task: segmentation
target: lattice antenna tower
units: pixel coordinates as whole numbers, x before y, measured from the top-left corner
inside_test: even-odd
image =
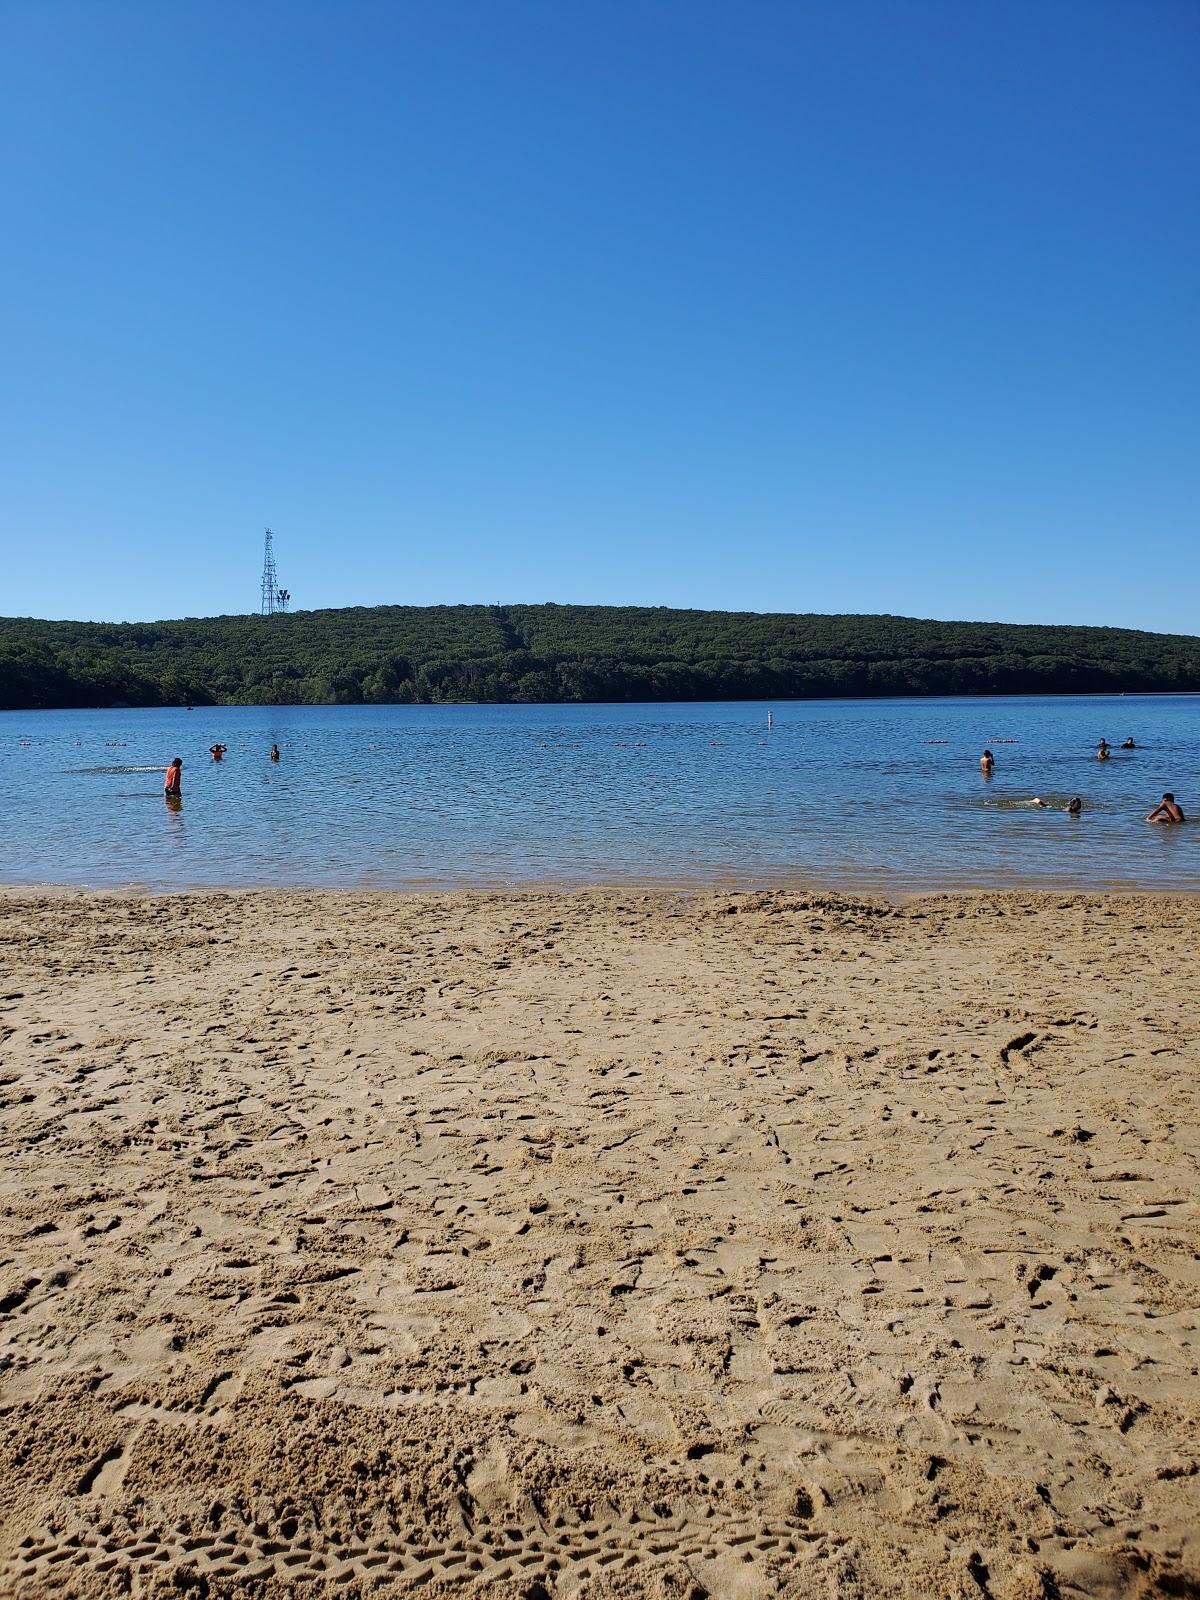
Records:
[[[273,552],[273,533],[268,527],[265,531],[264,550],[264,560],[261,584],[261,615],[275,615],[280,608],[279,599],[280,593]]]

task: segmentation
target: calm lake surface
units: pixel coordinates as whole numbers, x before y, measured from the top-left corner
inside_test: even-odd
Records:
[[[801,883],[892,892],[969,885],[1200,887],[1200,696],[894,700],[776,703],[770,731],[765,703],[632,706],[311,707],[0,713],[0,882],[167,888],[201,885],[426,886],[552,883]],[[1150,827],[1141,819],[1166,788],[1175,792],[1190,820],[1185,827]],[[163,803],[162,769],[176,753],[184,758],[183,801],[176,811]],[[1140,748],[1098,764],[1093,751],[1102,734],[1116,746],[1132,734]],[[1034,795],[1061,807],[1075,793],[1085,800],[1079,819],[1028,805]],[[993,779],[982,778],[977,757],[987,745],[997,756]],[[229,746],[219,766],[206,753],[214,741]],[[267,759],[273,741],[283,754],[277,766]]]

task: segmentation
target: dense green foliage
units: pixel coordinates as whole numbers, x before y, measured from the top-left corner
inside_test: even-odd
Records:
[[[827,616],[554,605],[517,606],[379,607],[117,625],[0,618],[0,708],[169,704],[631,701],[960,693],[1200,691],[1200,638],[1101,628],[934,622],[888,616]]]

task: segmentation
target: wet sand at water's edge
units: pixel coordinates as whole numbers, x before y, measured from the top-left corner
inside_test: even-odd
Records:
[[[0,902],[0,1595],[474,1595],[514,1600],[585,1596],[1033,1597],[1200,1593],[1200,1228],[1196,1201],[1200,1059],[1200,900],[1145,896],[943,895],[896,906],[830,895],[636,892],[408,895],[248,891],[167,898],[9,893]]]

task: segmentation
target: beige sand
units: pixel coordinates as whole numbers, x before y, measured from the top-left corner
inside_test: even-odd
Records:
[[[1143,897],[949,896],[892,907],[828,896],[598,893],[428,897],[247,893],[158,898],[12,896],[0,901],[3,1136],[0,1367],[0,1594],[26,1596],[461,1593],[496,1596],[1046,1596],[1200,1593],[1200,1230],[1197,1211],[1200,901]]]

